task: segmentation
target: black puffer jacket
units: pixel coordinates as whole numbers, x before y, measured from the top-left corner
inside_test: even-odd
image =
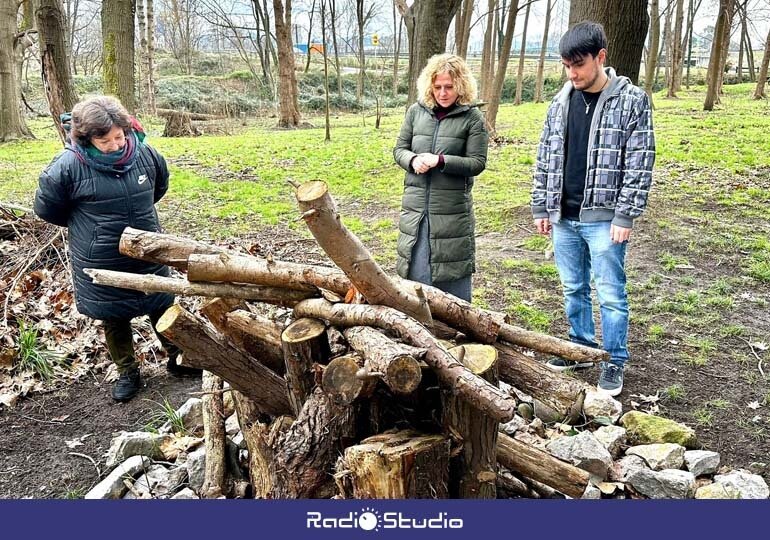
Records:
[[[168,188],[169,173],[164,158],[148,145],[140,145],[137,149],[136,162],[128,172],[118,175],[98,171],[82,162],[73,150],[68,148],[56,157],[41,174],[34,204],[34,212],[45,221],[68,228],[76,303],[79,312],[95,319],[108,320],[133,318],[161,309],[173,303],[173,294],[147,294],[137,291],[96,285],[82,272],[86,268],[106,269],[141,274],[169,275],[168,267],[131,258],[118,252],[119,238],[127,226],[148,231],[161,231],[154,204],[162,198]]]

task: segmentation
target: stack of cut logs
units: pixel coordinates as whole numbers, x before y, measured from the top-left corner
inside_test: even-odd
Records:
[[[171,265],[186,273],[187,280],[100,270],[87,270],[95,283],[138,290],[212,297],[196,314],[175,304],[161,319],[157,328],[184,351],[184,364],[206,370],[204,378],[207,458],[206,485],[209,497],[221,494],[224,438],[221,414],[222,381],[229,383],[248,450],[253,495],[265,498],[352,497],[359,498],[495,498],[499,486],[510,488],[511,478],[522,478],[572,497],[580,497],[588,484],[588,474],[498,430],[500,425],[513,419],[518,405],[513,391],[500,389],[501,381],[529,395],[565,422],[580,417],[587,384],[547,370],[526,351],[533,350],[582,361],[600,361],[605,353],[507,324],[502,314],[480,309],[437,289],[386,275],[361,242],[344,227],[325,183],[316,181],[294,186],[302,217],[318,243],[338,268],[258,258],[184,238],[126,228],[119,249],[130,257]],[[285,327],[258,313],[258,302],[291,307],[291,323]]]

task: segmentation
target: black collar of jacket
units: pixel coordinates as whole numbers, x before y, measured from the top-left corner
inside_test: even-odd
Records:
[[[473,107],[477,106],[476,104],[466,105],[460,105],[458,104],[455,108],[448,112],[444,118],[457,115],[465,112],[469,110]],[[432,108],[428,106],[422,101],[418,101],[419,105],[429,113],[433,116],[435,116],[435,112]]]

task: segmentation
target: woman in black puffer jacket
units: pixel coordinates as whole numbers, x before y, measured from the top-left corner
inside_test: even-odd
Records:
[[[105,95],[82,101],[75,106],[71,115],[61,115],[64,125],[69,131],[69,139],[63,152],[56,156],[41,174],[34,204],[35,213],[45,221],[68,228],[70,253],[77,311],[92,318],[104,321],[105,336],[110,355],[121,376],[111,389],[115,401],[127,401],[134,397],[143,384],[134,354],[131,321],[134,317],[149,315],[154,327],[161,315],[174,301],[173,294],[152,294],[94,284],[84,273],[85,268],[107,269],[142,274],[169,275],[167,266],[137,260],[120,254],[118,250],[119,241],[124,228],[129,227],[150,231],[161,231],[155,205],[168,190],[169,173],[164,158],[144,141],[144,134],[140,124],[130,116],[117,99]],[[168,368],[176,374],[185,371],[175,362],[180,350],[160,335],[160,340],[169,355]]]

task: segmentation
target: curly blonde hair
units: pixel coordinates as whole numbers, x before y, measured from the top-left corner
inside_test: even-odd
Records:
[[[432,56],[420,74],[417,83],[418,97],[426,106],[435,107],[436,103],[433,93],[432,85],[437,75],[447,73],[451,76],[458,94],[457,104],[468,105],[473,103],[477,96],[477,83],[470,71],[466,62],[462,57],[447,53]]]

